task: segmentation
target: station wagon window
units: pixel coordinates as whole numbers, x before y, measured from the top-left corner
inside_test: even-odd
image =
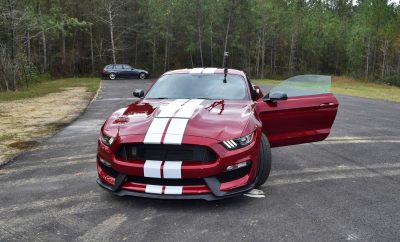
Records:
[[[128,65],[124,64],[126,65],[123,65],[123,68],[126,69],[132,69],[132,67]]]

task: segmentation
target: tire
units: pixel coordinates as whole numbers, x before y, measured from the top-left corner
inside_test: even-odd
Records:
[[[269,176],[271,169],[271,159],[272,161],[270,145],[267,138],[263,133],[262,135],[260,144],[259,155],[259,168],[258,173],[255,184],[255,188],[257,188],[264,184],[267,180]]]
[[[143,80],[144,79],[146,78],[146,74],[142,72],[142,73],[139,74],[139,78]]]
[[[116,78],[116,74],[114,73],[110,73],[109,76],[110,81],[111,80],[115,80]]]

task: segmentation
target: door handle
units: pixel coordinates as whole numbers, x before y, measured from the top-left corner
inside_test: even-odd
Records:
[[[322,107],[328,106],[332,106],[335,104],[331,102],[328,103],[323,103],[319,105]]]

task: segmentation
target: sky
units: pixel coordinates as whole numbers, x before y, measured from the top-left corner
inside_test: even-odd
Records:
[[[394,3],[399,5],[400,4],[400,0],[389,0],[389,3]],[[355,4],[357,1],[358,0],[353,0],[353,4]]]

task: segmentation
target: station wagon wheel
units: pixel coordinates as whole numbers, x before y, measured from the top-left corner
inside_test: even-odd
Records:
[[[143,80],[144,79],[146,78],[146,74],[144,73],[140,73],[139,76],[139,78]]]
[[[113,80],[117,77],[116,76],[114,73],[110,73],[109,76],[110,79]]]

